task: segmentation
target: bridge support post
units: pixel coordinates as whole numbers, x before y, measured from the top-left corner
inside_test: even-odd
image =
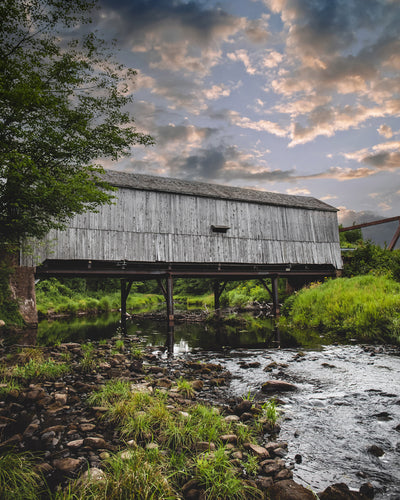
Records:
[[[278,283],[278,276],[273,276],[271,279],[272,287],[273,312],[273,316],[278,318],[280,314],[279,305]]]
[[[280,313],[279,308],[278,284],[278,276],[276,275],[271,277],[271,281],[272,289],[268,287],[268,286],[263,279],[259,279],[259,281],[269,293],[271,297],[272,301],[272,313],[274,317],[278,317]]]
[[[127,280],[123,278],[123,279],[120,280],[121,288],[121,329],[123,334],[127,334],[127,325],[126,321],[127,317],[127,313],[126,306],[127,298],[131,289],[133,282],[132,280]]]
[[[173,291],[173,279],[172,275],[168,275],[166,279],[166,292],[167,314],[167,325],[168,323],[167,338],[166,345],[169,355],[173,355],[174,339],[174,314]]]
[[[214,309],[216,313],[216,315],[218,319],[221,317],[220,300],[221,295],[224,290],[226,286],[227,282],[225,282],[220,285],[219,281],[215,279],[214,284]]]

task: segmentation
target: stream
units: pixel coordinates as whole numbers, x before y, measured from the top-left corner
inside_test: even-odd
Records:
[[[288,381],[297,385],[298,391],[279,395],[282,405],[281,432],[279,438],[290,443],[286,461],[293,466],[294,479],[315,492],[322,491],[330,484],[342,482],[357,490],[365,482],[370,481],[375,488],[377,499],[400,500],[400,347],[359,345],[355,340],[350,344],[335,343],[314,333],[300,332],[277,336],[271,320],[249,319],[245,327],[227,326],[219,330],[201,323],[175,325],[174,357],[188,356],[219,362],[232,373],[229,394],[266,400],[266,395],[260,392],[262,383],[272,378]],[[118,316],[109,315],[103,318],[81,318],[76,320],[40,322],[37,338],[37,344],[48,344],[59,341],[79,341],[84,342],[114,336],[118,326]],[[164,323],[135,318],[128,322],[128,335],[136,335],[146,344],[167,355],[163,348],[166,336]],[[379,458],[371,446],[384,453]],[[271,363],[270,372],[263,371]],[[253,363],[251,368],[246,367],[246,363]]]

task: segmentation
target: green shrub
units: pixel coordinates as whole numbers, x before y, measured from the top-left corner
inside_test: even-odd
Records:
[[[319,329],[321,331],[342,334],[350,338],[356,336],[361,340],[372,340],[400,342],[399,329],[400,305],[400,284],[385,276],[364,275],[351,278],[339,278],[335,280],[329,280],[321,284],[313,284],[308,288],[300,291],[287,301],[282,311],[287,318],[279,322],[281,326],[289,325],[299,328]]]

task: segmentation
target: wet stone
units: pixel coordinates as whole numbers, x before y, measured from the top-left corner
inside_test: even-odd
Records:
[[[285,392],[294,391],[298,388],[295,385],[285,381],[279,380],[269,380],[262,385],[262,391],[268,393],[281,392]]]
[[[380,457],[384,455],[384,450],[380,447],[376,445],[373,445],[369,446],[367,451],[372,455],[376,457]]]
[[[57,459],[53,461],[53,466],[57,469],[63,472],[67,473],[72,472],[79,468],[80,464],[81,466],[82,460],[80,459],[68,458],[65,458],[61,459]]]

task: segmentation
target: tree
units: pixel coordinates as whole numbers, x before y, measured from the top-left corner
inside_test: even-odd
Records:
[[[88,29],[97,0],[2,0],[0,7],[1,30],[0,35],[0,244],[17,245],[26,237],[42,237],[52,228],[60,228],[74,214],[93,209],[98,205],[112,200],[112,189],[97,175],[103,171],[98,162],[100,158],[117,159],[130,152],[130,147],[135,144],[149,145],[153,142],[151,137],[136,131],[132,117],[125,107],[132,99],[126,84],[136,73],[116,63],[112,54],[113,46],[100,39]]]

